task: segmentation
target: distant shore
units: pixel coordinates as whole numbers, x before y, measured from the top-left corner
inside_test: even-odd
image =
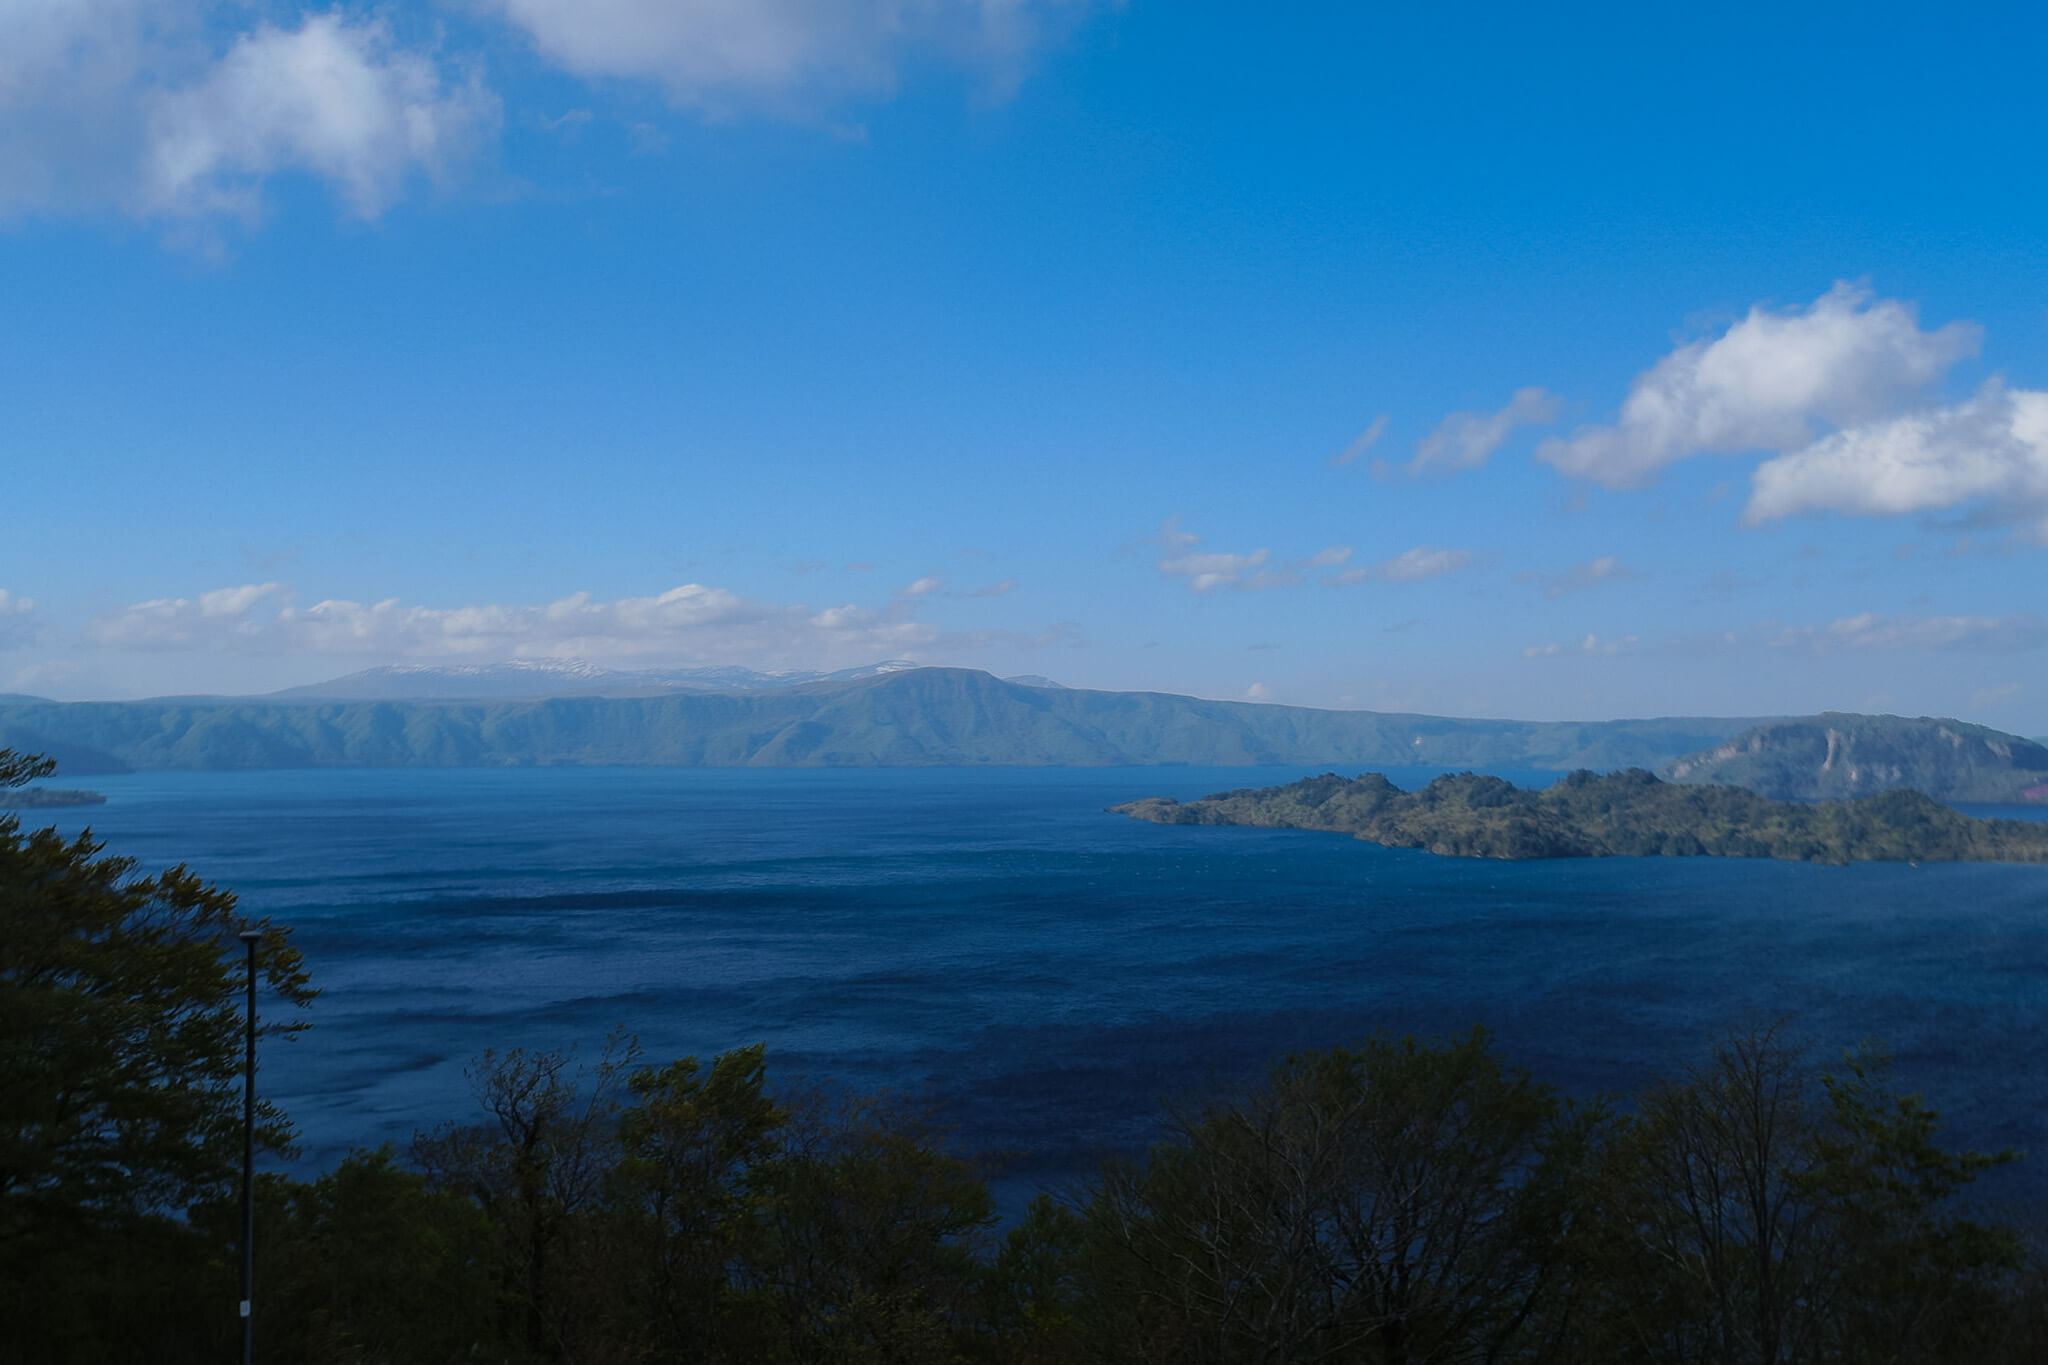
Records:
[[[1636,769],[1602,776],[1582,770],[1541,791],[1524,790],[1498,778],[1470,774],[1444,775],[1414,794],[1402,791],[1375,772],[1350,780],[1331,774],[1273,788],[1229,791],[1188,803],[1155,797],[1109,808],[1114,812],[1161,824],[1238,825],[1340,832],[1393,848],[1419,848],[1444,856],[1510,859],[1685,856],[1758,857],[1838,865],[1864,861],[1988,861],[2048,863],[2048,823],[1970,818],[1915,791],[1897,790],[1850,801],[1779,802],[1736,787],[1677,785]]]
[[[105,804],[107,799],[103,794],[87,790],[46,788],[23,788],[0,792],[0,809],[34,809],[79,807]]]

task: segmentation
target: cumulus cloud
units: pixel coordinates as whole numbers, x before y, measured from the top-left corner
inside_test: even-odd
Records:
[[[1519,426],[1548,424],[1556,419],[1560,401],[1541,387],[1526,387],[1517,391],[1506,406],[1494,412],[1462,411],[1451,413],[1417,444],[1414,457],[1406,467],[1411,475],[1429,472],[1452,472],[1482,466]]]
[[[1877,516],[1911,514],[1977,503],[1983,521],[2024,523],[2036,539],[2048,544],[2048,391],[2009,389],[1994,381],[1960,404],[1917,412],[1839,431],[1803,449],[1765,462],[1755,473],[1745,519],[1753,524],[1803,512],[1830,511]]]
[[[673,104],[722,116],[760,107],[779,112],[809,112],[845,95],[888,94],[905,64],[923,54],[966,64],[980,71],[990,93],[1001,97],[1019,80],[1034,53],[1060,25],[1088,9],[1087,0],[481,0],[482,5],[523,30],[543,58],[579,76],[644,81],[658,86]]]
[[[1604,555],[1574,565],[1553,574],[1531,571],[1516,575],[1516,582],[1541,584],[1547,596],[1555,598],[1594,587],[1605,582],[1642,577],[1639,571],[1623,566],[1615,555]]]
[[[544,604],[425,607],[392,599],[369,604],[331,598],[300,607],[290,586],[273,582],[224,588],[190,597],[144,601],[98,616],[84,631],[86,643],[115,650],[341,655],[404,659],[582,657],[602,660],[648,658],[771,666],[855,663],[938,648],[969,648],[996,642],[1043,643],[990,632],[949,632],[915,619],[908,601],[880,610],[849,604],[822,608],[764,602],[702,584],[685,584],[655,596],[601,600],[580,592]]]
[[[1353,463],[1376,445],[1388,426],[1389,418],[1387,414],[1381,413],[1344,449],[1331,457],[1328,462],[1331,467],[1342,467]]]
[[[265,180],[292,171],[328,182],[351,215],[373,219],[417,176],[443,177],[496,132],[500,105],[476,74],[452,74],[433,52],[401,46],[384,22],[331,12],[302,14],[291,24],[220,29],[247,19],[247,6],[204,0],[17,0],[0,5],[0,214],[112,211],[181,223],[225,214],[251,219],[259,210]]]
[[[350,23],[337,13],[305,17],[295,30],[263,25],[241,37],[199,81],[148,99],[146,171],[140,204],[147,213],[184,216],[230,213],[247,218],[258,213],[263,179],[283,171],[304,170],[329,182],[354,217],[378,217],[416,173],[442,178],[496,131],[500,106],[475,73],[453,80],[425,53],[398,48],[381,22]]]
[[[1719,336],[1682,345],[1635,379],[1615,424],[1580,427],[1569,436],[1541,443],[1536,455],[1565,474],[1615,487],[1639,486],[1669,464],[1698,454],[1791,449],[1814,440],[1817,423],[1846,428],[1897,412],[1961,360],[1978,352],[1982,329],[1957,321],[1930,332],[1921,329],[1911,304],[1875,299],[1868,287],[1841,282],[1808,307],[1773,311],[1759,305]]]
[[[1350,585],[1368,581],[1411,583],[1448,575],[1473,565],[1478,558],[1472,551],[1423,545],[1412,548],[1384,561],[1355,567],[1331,576],[1329,582],[1340,585]]]
[[[0,587],[0,651],[24,648],[34,643],[39,633],[35,618],[36,604],[34,600],[16,595]]]

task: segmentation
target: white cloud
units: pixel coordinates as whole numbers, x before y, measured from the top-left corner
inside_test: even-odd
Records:
[[[1876,516],[1897,515],[1943,509],[1981,500],[1984,521],[2027,523],[2034,537],[2048,544],[2048,391],[2007,389],[1994,380],[1965,402],[1838,431],[1806,448],[1765,462],[1756,471],[1745,520],[1755,523],[1817,510]]]
[[[1388,414],[1381,413],[1344,449],[1331,457],[1328,462],[1331,467],[1341,467],[1351,464],[1373,448],[1384,434],[1389,422]]]
[[[35,618],[36,604],[34,600],[10,593],[7,589],[0,588],[0,651],[24,648],[35,642],[40,634]]]
[[[1894,413],[1980,346],[1981,328],[1962,321],[1924,332],[1911,305],[1894,300],[1875,300],[1867,287],[1841,282],[1807,308],[1777,311],[1758,306],[1716,338],[1688,342],[1636,378],[1614,425],[1580,427],[1569,437],[1546,440],[1536,454],[1567,475],[1618,487],[1640,486],[1667,464],[1703,453],[1790,449],[1812,441],[1816,422],[1844,428]]]
[[[348,655],[394,659],[466,657],[511,658],[574,656],[600,660],[660,658],[706,663],[735,662],[761,667],[856,663],[937,648],[970,648],[1010,637],[991,632],[953,633],[914,619],[909,602],[879,610],[849,604],[823,608],[762,602],[701,584],[685,584],[656,596],[600,600],[581,592],[543,604],[431,608],[388,600],[371,604],[327,599],[300,608],[286,584],[262,583],[220,589],[193,597],[149,600],[104,614],[86,627],[85,641],[103,648],[128,651],[210,651],[294,655]]]
[[[1012,577],[973,590],[964,595],[970,598],[989,598],[1007,595],[1017,587],[1017,579]]]
[[[497,137],[502,107],[473,64],[450,60],[439,45],[400,42],[393,27],[419,28],[405,9],[358,0],[332,6],[297,0],[0,0],[0,217],[110,212],[164,223],[171,234],[212,246],[221,217],[254,220],[271,177],[304,173],[328,184],[349,216],[374,219],[418,180],[447,181]],[[654,81],[675,104],[720,116],[754,111],[814,118],[843,96],[890,94],[905,67],[927,59],[975,71],[984,97],[1007,95],[1045,44],[1096,8],[1096,0],[467,0],[459,7],[496,14],[529,36],[542,57],[578,76]],[[577,107],[556,118],[529,116],[529,122],[566,137],[593,115]],[[631,124],[644,140],[659,141],[659,130]]]
[[[1351,558],[1352,546],[1332,545],[1301,559],[1275,564],[1268,549],[1262,548],[1246,553],[1209,552],[1191,548],[1200,543],[1200,537],[1180,529],[1177,517],[1163,523],[1160,533],[1141,542],[1159,545],[1165,553],[1155,566],[1163,574],[1186,579],[1190,588],[1204,594],[1224,589],[1241,592],[1262,591],[1299,584],[1310,571],[1338,566]]]
[[[888,94],[906,61],[927,53],[979,69],[991,93],[1000,96],[1013,86],[1051,30],[1088,8],[1085,0],[480,0],[525,32],[545,59],[579,76],[646,81],[659,86],[674,105],[725,115],[756,108],[793,113],[809,112],[844,96]]]
[[[1805,648],[1819,653],[1842,650],[1875,651],[1961,651],[2006,652],[2029,650],[2048,642],[2048,621],[2032,613],[1996,617],[1976,616],[1942,616],[1922,617],[1868,613],[1838,619],[1824,626],[1787,627],[1769,641],[1778,648]]]
[[[292,31],[264,25],[241,37],[201,81],[149,100],[147,172],[140,206],[151,214],[190,216],[226,212],[249,218],[259,210],[262,180],[281,171],[305,170],[331,183],[353,216],[374,219],[397,197],[413,174],[443,177],[496,131],[500,105],[473,72],[464,80],[448,80],[430,56],[396,47],[382,22],[350,23],[338,13],[308,16]]]
[[[945,585],[945,578],[932,575],[919,578],[901,589],[901,594],[906,597],[926,596],[935,593]]]
[[[1173,576],[1185,577],[1190,587],[1197,592],[1206,592],[1237,584],[1245,573],[1268,563],[1269,550],[1262,548],[1245,554],[1228,553],[1191,552],[1160,560],[1157,566],[1160,572]]]
[[[1163,520],[1158,533],[1126,544],[1126,550],[1143,545],[1156,545],[1163,554],[1154,567],[1167,576],[1184,578],[1195,592],[1206,593],[1222,588],[1257,589],[1281,585],[1276,575],[1286,575],[1292,568],[1256,574],[1271,558],[1265,547],[1248,553],[1209,552],[1193,549],[1202,542],[1200,536],[1182,529],[1178,515]],[[1286,582],[1298,581],[1299,573],[1294,573]]]
[[[1589,634],[1576,641],[1543,643],[1523,648],[1522,656],[1530,659],[1568,655],[1606,656],[1652,652],[1660,655],[1694,657],[1774,650],[1809,654],[1943,652],[2018,653],[2048,645],[2048,620],[2033,612],[1999,616],[1922,616],[1861,613],[1821,624],[1789,625],[1767,620],[1745,628],[1663,637],[1647,644],[1635,633],[1612,638]]]
[[[1610,657],[1626,652],[1633,652],[1640,643],[1640,637],[1633,634],[1617,637],[1603,637],[1589,633],[1574,643],[1551,642],[1525,648],[1521,651],[1524,658],[1554,657],[1569,654],[1604,657]]]
[[[1481,466],[1519,426],[1548,424],[1556,418],[1560,400],[1540,387],[1526,387],[1517,391],[1506,406],[1494,412],[1459,411],[1446,416],[1437,427],[1417,444],[1415,456],[1406,467],[1410,474],[1457,471]]]
[[[1423,545],[1415,547],[1384,561],[1355,567],[1332,576],[1329,581],[1334,584],[1349,585],[1367,581],[1410,583],[1443,576],[1459,571],[1477,562],[1477,557],[1472,551]]]
[[[1516,575],[1516,582],[1542,584],[1547,596],[1555,598],[1594,587],[1604,582],[1641,577],[1638,571],[1622,565],[1616,555],[1604,555],[1569,567],[1557,573],[1526,572]]]
[[[1245,690],[1243,699],[1253,702],[1265,702],[1271,699],[1271,690],[1267,684],[1261,681],[1253,681]]]
[[[249,7],[213,0],[7,0],[0,4],[0,215],[106,211],[173,222],[257,214],[266,178],[294,171],[329,182],[350,214],[367,219],[382,213],[415,175],[444,176],[495,132],[499,103],[474,74],[451,77],[431,53],[397,45],[385,23],[332,13],[301,13],[294,24],[238,28]]]

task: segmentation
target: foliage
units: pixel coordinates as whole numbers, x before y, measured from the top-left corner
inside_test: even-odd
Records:
[[[1868,1050],[1850,1052],[1835,1072],[1816,1067],[1774,1026],[1734,1035],[1721,1043],[1706,1064],[1645,1094],[1634,1118],[1605,1149],[1602,1197],[1579,1233],[1590,1302],[1581,1313],[1577,1349],[1588,1358],[1728,1362],[1733,1365],[1860,1360],[1958,1363],[2013,1357],[2002,1312],[2023,1258],[2015,1237],[1950,1213],[1952,1197],[1985,1169],[2014,1156],[1947,1152],[1933,1143],[1937,1119],[1917,1098],[1893,1095],[1884,1085],[1885,1060]]]
[[[581,1345],[601,1332],[591,1286],[604,1226],[597,1218],[609,1174],[617,1162],[617,1095],[636,1050],[630,1039],[614,1033],[596,1066],[578,1070],[570,1053],[486,1052],[467,1072],[488,1121],[478,1125],[447,1124],[416,1139],[412,1154],[432,1190],[466,1197],[478,1208],[491,1232],[490,1257],[500,1311],[491,1335],[518,1342],[530,1360],[569,1360],[588,1355]]]
[[[913,1117],[878,1097],[771,1099],[760,1046],[657,1068],[636,1067],[632,1043],[617,1035],[599,1063],[579,1068],[570,1053],[488,1053],[470,1072],[489,1124],[445,1126],[416,1140],[413,1153],[431,1192],[468,1201],[482,1216],[495,1309],[475,1333],[513,1360],[730,1362],[951,1361],[979,1334],[985,1292],[981,1232],[993,1219],[986,1186]]]
[[[1110,1359],[1206,1362],[1496,1359],[1523,1342],[1562,1283],[1555,1250],[1578,1170],[1577,1121],[1545,1086],[1501,1064],[1479,1031],[1443,1044],[1377,1037],[1360,1046],[1288,1058],[1259,1092],[1177,1124],[1144,1166],[1112,1165],[1089,1210],[1096,1260],[1087,1311]]]
[[[18,787],[31,781],[51,775],[55,770],[55,762],[47,757],[20,754],[8,749],[0,748],[0,788]]]
[[[67,840],[51,828],[24,834],[15,817],[0,817],[0,1272],[11,1285],[41,1284],[59,1273],[101,1277],[106,1248],[131,1240],[178,1244],[184,1234],[161,1217],[230,1189],[240,1168],[243,1046],[244,929],[258,932],[261,968],[272,999],[302,1007],[312,996],[300,959],[282,928],[238,914],[234,898],[179,866],[152,877],[136,877],[133,860],[106,856],[89,831]],[[73,1295],[25,1295],[16,1335],[45,1331],[85,1355],[108,1329],[76,1308]],[[49,764],[0,750],[0,781],[18,782],[47,773]],[[288,1146],[289,1127],[275,1106],[264,1105],[257,1140],[273,1151]],[[273,1016],[263,1027],[271,1038],[285,1038],[303,1025]]]
[[[1972,819],[1912,791],[1892,791],[1859,799],[1808,804],[1775,801],[1735,787],[1667,784],[1641,768],[1601,776],[1581,769],[1540,792],[1520,789],[1500,778],[1467,773],[1441,776],[1416,793],[1405,793],[1376,773],[1348,781],[1331,773],[1275,788],[1236,790],[1185,803],[1157,797],[1112,808],[1136,818],[1167,824],[1240,825],[1347,832],[1371,842],[1453,856],[1517,859],[1619,856],[1710,856],[1765,857],[1835,864],[1868,860],[1989,860],[2048,863],[2048,825],[2028,821]]]

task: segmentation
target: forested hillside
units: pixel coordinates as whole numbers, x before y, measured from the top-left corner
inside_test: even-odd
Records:
[[[1753,719],[1677,719],[1555,723],[1462,719],[1223,702],[1159,693],[1123,693],[1018,684],[974,670],[919,669],[781,691],[500,702],[411,701],[341,702],[205,699],[77,703],[17,700],[0,705],[0,745],[57,756],[70,775],[136,769],[245,769],[335,766],[475,766],[604,764],[696,766],[906,766],[991,764],[1037,766],[1326,764],[1496,766],[1562,769],[1654,765],[1727,739],[1756,723]]]
[[[1155,797],[1114,807],[1114,811],[1161,824],[1241,825],[1343,832],[1371,842],[1451,856],[1514,859],[1627,856],[1763,857],[1833,864],[1875,860],[2048,862],[2048,823],[1972,819],[1916,791],[1894,790],[1851,801],[1779,802],[1736,787],[1667,784],[1643,769],[1603,775],[1582,770],[1541,791],[1524,790],[1494,776],[1446,774],[1415,793],[1404,792],[1376,772],[1351,780],[1330,774],[1272,788],[1230,791],[1187,803]]]

